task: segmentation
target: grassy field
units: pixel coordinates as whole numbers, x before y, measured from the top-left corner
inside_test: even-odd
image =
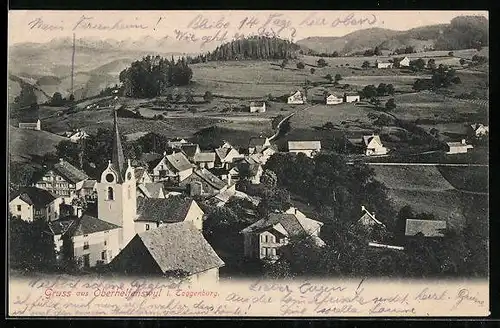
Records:
[[[474,192],[488,192],[489,176],[489,171],[487,167],[450,167],[440,166],[438,169],[444,178],[448,181],[456,188],[462,190]]]
[[[373,168],[377,179],[389,188],[395,190],[409,190],[432,191],[443,191],[456,189],[443,176],[437,166],[389,166],[375,165],[370,167]]]
[[[42,156],[48,153],[55,151],[55,146],[61,141],[68,139],[46,131],[38,131],[22,129],[10,126],[9,129],[9,153],[11,161],[22,162],[30,162],[33,156]]]

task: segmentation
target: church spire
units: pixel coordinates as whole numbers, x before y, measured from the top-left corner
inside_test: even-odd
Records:
[[[114,121],[113,142],[112,157],[112,161],[113,165],[119,174],[118,180],[121,182],[123,181],[123,177],[125,170],[125,159],[123,150],[119,133],[118,129],[117,118],[117,108],[113,109]]]

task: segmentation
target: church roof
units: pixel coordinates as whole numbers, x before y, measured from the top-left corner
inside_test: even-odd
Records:
[[[116,110],[113,111],[114,119],[113,145],[112,154],[112,163],[114,167],[118,174],[118,183],[123,182],[123,177],[125,170],[125,159],[122,145],[121,140],[118,129],[117,119],[117,115]]]

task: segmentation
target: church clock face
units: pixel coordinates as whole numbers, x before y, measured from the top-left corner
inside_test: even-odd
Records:
[[[109,172],[106,176],[106,181],[111,183],[112,182],[114,181],[114,175],[110,173]]]
[[[131,172],[128,172],[127,175],[127,179],[130,180],[131,180],[132,176]]]

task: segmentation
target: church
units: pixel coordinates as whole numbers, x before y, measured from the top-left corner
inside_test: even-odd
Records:
[[[117,117],[115,110],[112,154],[107,167],[102,173],[97,183],[97,213],[95,217],[76,209],[76,215],[49,222],[50,228],[54,236],[58,258],[75,263],[78,268],[87,269],[103,265],[118,273],[128,274],[127,268],[133,268],[134,274],[148,274],[152,272],[157,275],[168,276],[170,272],[184,272],[184,276],[208,276],[203,272],[210,272],[210,277],[218,278],[218,269],[224,264],[202,235],[203,212],[190,197],[172,197],[146,202],[139,198],[141,205],[138,212],[138,205],[136,175],[130,159],[125,158],[118,128]],[[196,264],[191,265],[191,271],[184,268],[176,268],[176,263],[192,262],[195,254],[205,254],[205,259]],[[145,229],[138,222],[156,222]],[[164,270],[151,270],[151,268],[169,268],[168,272]],[[128,255],[142,253],[140,257]],[[161,263],[152,263],[161,258]],[[183,236],[176,235],[183,232]],[[195,244],[192,240],[199,240]],[[211,260],[207,261],[208,256]]]

